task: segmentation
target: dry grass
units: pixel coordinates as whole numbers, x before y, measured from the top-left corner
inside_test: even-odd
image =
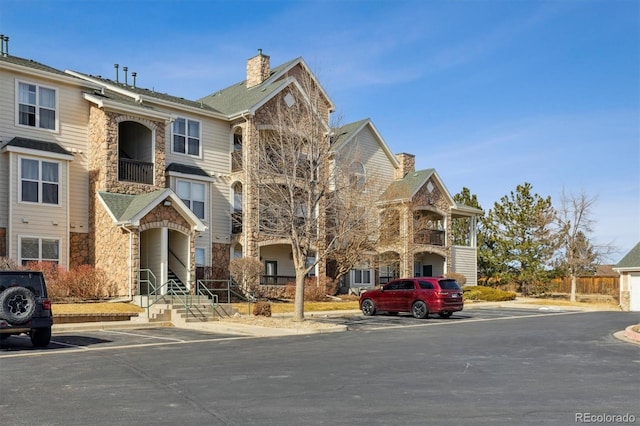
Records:
[[[137,313],[145,311],[136,305],[129,303],[110,303],[106,302],[104,303],[70,303],[66,304],[54,303],[52,306],[52,310],[54,314],[73,314],[116,313]]]
[[[358,310],[358,299],[355,300],[332,301],[326,302],[305,302],[304,307],[304,312],[323,311],[350,310]],[[294,313],[294,302],[271,302],[271,310],[272,314],[277,314]],[[237,310],[241,314],[247,314],[250,312],[248,303],[233,303],[233,308]]]

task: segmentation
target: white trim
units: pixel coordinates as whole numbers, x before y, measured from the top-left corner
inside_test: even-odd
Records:
[[[202,138],[202,132],[203,124],[201,120],[191,118],[179,115],[172,116],[170,127],[170,136],[169,140],[170,146],[170,152],[175,155],[184,157],[202,159],[204,154],[204,150]],[[185,152],[174,151],[174,136],[177,136],[174,132],[174,125],[178,119],[185,120],[185,134],[180,136],[185,136]],[[198,146],[199,150],[197,155],[187,153],[189,150],[189,136],[188,131],[189,121],[196,123],[198,123]]]
[[[46,207],[60,208],[62,205],[61,201],[62,197],[62,186],[61,182],[62,172],[62,163],[59,161],[51,161],[18,155],[17,158],[17,176],[18,180],[17,197],[17,203],[19,204],[36,205]],[[38,186],[38,201],[25,201],[22,197],[22,186],[23,178],[21,173],[22,169],[22,159],[38,162],[38,178],[37,182]],[[53,182],[44,182],[42,176],[42,162],[46,162],[57,165],[58,170],[57,193],[57,203],[47,203],[43,202],[43,186],[45,183],[49,184],[53,184]],[[33,183],[35,181],[31,179],[24,179]]]
[[[51,133],[60,133],[60,121],[59,114],[60,116],[59,103],[59,88],[45,85],[16,78],[14,82],[15,84],[14,100],[15,114],[15,121],[14,123],[16,127],[25,128]],[[20,95],[19,84],[32,85],[36,87],[36,104],[34,105],[36,109],[36,122],[34,126],[19,123],[20,116],[19,99]],[[42,108],[38,103],[39,97],[39,88],[43,88],[54,91],[55,95],[55,105],[54,109],[55,117],[55,123],[53,129],[39,127],[40,119],[39,109]],[[32,104],[24,104],[28,106]]]

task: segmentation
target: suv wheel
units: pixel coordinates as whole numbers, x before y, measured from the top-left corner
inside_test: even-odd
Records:
[[[36,303],[35,298],[32,292],[26,288],[22,287],[10,287],[2,292],[0,295],[0,317],[1,317],[11,323],[19,325],[23,324],[31,320],[36,308]]]
[[[362,302],[361,309],[363,313],[363,314],[367,316],[371,316],[375,314],[376,310],[375,306],[372,300],[368,299],[366,299]]]
[[[427,306],[425,302],[421,300],[417,300],[419,301],[414,302],[411,310],[412,314],[415,318],[422,319],[427,318],[428,314],[428,310]]]
[[[42,328],[36,329],[31,330],[30,334],[31,342],[34,347],[45,347],[49,345],[51,338],[51,328]]]

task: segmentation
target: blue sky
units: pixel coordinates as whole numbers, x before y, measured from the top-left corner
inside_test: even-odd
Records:
[[[275,66],[302,55],[334,101],[342,124],[370,117],[393,152],[407,152],[416,155],[417,169],[435,167],[452,195],[467,186],[486,210],[525,181],[531,183],[535,192],[558,203],[562,190],[596,196],[594,243],[614,243],[620,250],[609,260],[615,263],[640,240],[640,3],[635,0],[576,0],[336,1],[234,1],[176,0],[102,1],[0,0],[0,33],[10,36],[9,54],[36,60],[51,66],[114,78],[114,62],[137,72],[137,85],[194,100],[244,79],[246,60],[261,48]]]

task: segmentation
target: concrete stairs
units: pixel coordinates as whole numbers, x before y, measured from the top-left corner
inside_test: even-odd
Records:
[[[189,306],[185,306],[183,302],[167,300],[161,301],[151,306],[148,311],[148,316],[146,310],[135,319],[136,322],[170,322],[176,325],[190,323],[198,323],[216,321],[221,318],[231,316],[235,313],[231,304],[219,304],[215,306],[208,302],[208,299],[204,297],[192,297]],[[146,306],[146,301],[142,300],[141,306]]]

